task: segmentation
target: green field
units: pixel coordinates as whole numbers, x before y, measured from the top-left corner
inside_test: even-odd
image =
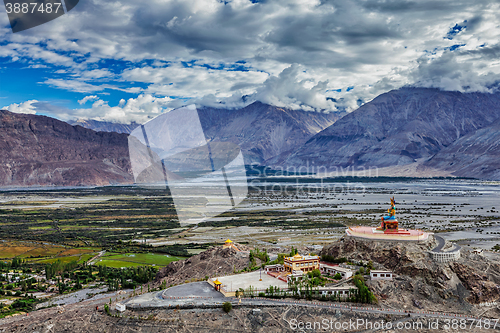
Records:
[[[81,264],[88,261],[90,259],[95,256],[94,252],[93,254],[84,254],[81,256],[79,261],[77,262],[80,264]]]
[[[77,261],[79,260],[79,256],[65,256],[67,257],[62,257],[47,259],[33,261],[31,262],[42,264],[53,263],[59,260],[60,262],[64,263],[68,263],[73,261]]]
[[[127,253],[125,254],[116,254],[107,256],[103,256],[101,260],[96,263],[99,265],[103,265],[111,267],[123,267],[142,266],[146,265],[165,266],[171,262],[186,259],[182,257],[170,256],[162,254],[146,253]]]
[[[114,268],[129,267],[133,267],[144,266],[144,264],[142,264],[131,262],[115,260],[111,260],[102,259],[102,260],[97,262],[96,264],[101,266],[105,266]]]

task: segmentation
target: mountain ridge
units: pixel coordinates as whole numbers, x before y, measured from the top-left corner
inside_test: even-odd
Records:
[[[0,110],[0,151],[2,155],[2,163],[0,167],[0,186],[28,186],[39,185],[74,186],[103,185],[132,183],[128,155],[127,138],[125,134],[97,132],[78,126],[72,126],[64,122],[47,116],[43,116],[13,113],[5,110]]]
[[[257,102],[240,109],[198,108],[200,122],[208,141],[237,143],[241,148],[247,165],[254,164],[281,169],[315,166],[315,172],[322,166],[327,170],[346,169],[374,169],[382,176],[436,177],[453,176],[500,180],[500,144],[500,94],[446,92],[428,88],[403,88],[385,93],[348,114],[311,112],[281,108]],[[0,150],[3,164],[0,168],[0,186],[58,185],[62,186],[128,184],[133,182],[128,154],[127,135],[110,132],[97,132],[44,116],[17,114],[0,110]]]
[[[340,167],[355,168],[359,167],[384,168],[420,163],[432,167],[426,161],[464,136],[491,125],[500,117],[500,94],[445,92],[437,89],[421,88],[403,88],[385,93],[347,115],[314,136],[284,161],[285,166],[320,165],[330,170]]]

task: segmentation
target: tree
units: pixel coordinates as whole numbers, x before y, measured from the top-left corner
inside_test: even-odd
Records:
[[[337,280],[341,280],[342,278],[342,277],[340,273],[336,273],[334,277],[333,278]]]
[[[374,295],[368,288],[365,283],[363,276],[359,275],[355,275],[353,278],[353,281],[355,285],[358,289],[357,293],[354,296],[355,301],[363,303],[376,303],[377,301],[376,297]]]
[[[229,313],[232,309],[232,304],[229,302],[224,302],[222,306],[222,307],[224,311],[224,312]]]

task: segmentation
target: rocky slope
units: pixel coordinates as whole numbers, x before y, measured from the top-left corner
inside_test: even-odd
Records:
[[[194,256],[182,261],[173,262],[160,270],[157,274],[155,281],[155,285],[160,285],[164,280],[167,286],[174,284],[183,283],[192,279],[202,279],[207,276],[212,277],[216,274],[221,275],[233,274],[235,271],[239,271],[249,266],[249,250],[246,246],[239,244],[235,244],[241,253],[232,248],[222,249],[222,246],[214,247]]]
[[[277,168],[299,168],[311,172],[328,169],[335,175],[349,175],[349,170],[371,168],[386,176],[458,176],[500,180],[500,149],[498,145],[500,135],[500,94],[445,92],[436,89],[404,88],[383,94],[349,114],[310,112],[280,108],[256,102],[242,109],[232,110],[202,107],[197,110],[207,139],[214,142],[235,143],[241,147],[246,164],[256,163]],[[126,136],[113,133],[95,132],[76,126],[70,126],[49,117],[13,114],[3,110],[0,115],[0,130],[3,142],[0,148],[3,163],[0,169],[0,186],[35,185],[101,185],[132,182]],[[79,121],[80,125],[106,131],[128,131],[138,124],[111,124],[92,121]]]
[[[0,186],[11,186],[56,185],[64,186],[103,185],[133,182],[128,155],[127,136],[124,134],[97,132],[78,126],[71,126],[64,122],[44,116],[17,114],[6,111],[0,111],[0,152],[1,156],[0,173]]]
[[[462,137],[448,147],[443,149],[429,160],[425,162],[425,165],[433,168],[452,172],[455,176],[472,177],[494,180],[500,180],[500,121],[498,121],[485,128],[479,129]]]
[[[372,260],[376,267],[390,270],[397,274],[397,278],[394,282],[374,281],[369,281],[369,285],[382,303],[388,305],[409,308],[443,309],[443,306],[460,311],[470,311],[473,304],[496,301],[500,296],[500,265],[463,249],[461,258],[457,262],[443,263],[437,263],[431,260],[427,252],[435,246],[433,239],[427,242],[419,243],[412,243],[378,242],[347,237],[324,248],[321,253],[323,255],[327,254],[336,257],[344,257],[354,260]]]
[[[383,94],[337,121],[331,126],[312,137],[307,143],[287,158],[285,164],[293,166],[308,165],[324,166],[331,170],[338,168],[377,167],[389,167],[424,162],[466,135],[491,125],[500,117],[500,94],[446,92],[435,89],[415,88],[404,88]]]
[[[212,141],[233,142],[240,146],[244,155],[246,164],[257,163],[266,165],[271,164],[280,164],[283,159],[301,146],[314,135],[331,125],[343,115],[343,113],[321,113],[287,109],[256,102],[244,108],[235,110],[207,108],[198,109],[201,123],[207,138]]]
[[[335,321],[344,322],[355,321],[359,319],[369,321],[399,321],[403,316],[396,316],[360,313],[330,309],[294,306],[286,307],[259,307],[260,312],[253,312],[254,307],[234,307],[231,312],[226,313],[221,309],[167,309],[136,311],[127,311],[119,316],[113,317],[105,314],[103,310],[95,311],[96,304],[102,310],[107,299],[96,302],[87,301],[66,306],[62,309],[50,308],[29,313],[29,316],[23,315],[0,320],[0,331],[17,333],[26,332],[56,333],[60,332],[83,333],[191,333],[251,332],[255,333],[294,332],[301,331],[289,325],[294,322],[320,322],[325,319]],[[307,330],[305,332],[324,332],[333,330]],[[418,332],[443,332],[438,330],[422,330]],[[359,329],[351,329],[347,332],[359,332]],[[473,328],[468,332],[479,332]],[[428,326],[424,319],[419,319],[425,322],[424,327]]]
[[[239,145],[243,151],[246,164],[257,163],[261,164],[270,159],[275,163],[282,160],[291,153],[301,146],[314,135],[331,125],[345,113],[336,112],[328,113],[311,112],[281,108],[256,102],[240,109],[223,109],[204,107],[197,108],[201,124],[208,140],[224,142],[231,142]],[[97,131],[103,131],[125,133],[129,133],[139,125],[137,123],[123,124],[80,119],[69,123],[73,125],[79,125]]]

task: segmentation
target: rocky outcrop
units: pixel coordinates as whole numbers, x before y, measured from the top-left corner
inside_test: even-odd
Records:
[[[468,297],[468,301],[475,304],[487,302],[496,301],[500,296],[500,286],[489,280],[487,276],[485,275],[478,274],[476,270],[469,266],[459,263],[452,263],[450,266],[457,275],[462,283],[472,294]]]
[[[359,239],[352,237],[344,237],[337,242],[333,243],[326,247],[321,251],[320,255],[329,255],[337,258],[344,257],[353,260],[361,260],[365,261],[370,260],[383,266],[399,274],[409,274],[421,276],[429,275],[431,276],[435,273],[421,267],[418,263],[426,262],[431,263],[426,251],[433,247],[434,243],[431,241],[419,243],[413,243],[383,242]]]
[[[241,244],[235,244],[240,251],[230,248],[223,249],[222,246],[215,247],[193,256],[185,260],[173,262],[160,270],[156,275],[155,284],[161,284],[164,280],[167,285],[182,283],[186,281],[196,280],[205,278],[206,276],[211,277],[232,274],[249,266],[249,257],[248,248]]]
[[[127,138],[125,134],[97,132],[78,126],[72,126],[64,122],[44,116],[17,114],[6,111],[0,111],[0,153],[2,162],[0,166],[0,186],[22,186],[45,185],[70,186],[120,184],[133,182],[128,154]]]
[[[373,261],[376,267],[392,270],[400,280],[391,283],[392,288],[383,282],[371,281],[369,284],[378,295],[385,299],[392,297],[392,301],[405,292],[409,294],[408,299],[414,306],[415,302],[421,306],[421,302],[426,301],[433,303],[456,299],[473,304],[495,301],[500,297],[500,288],[497,284],[499,269],[498,265],[488,262],[485,258],[471,255],[467,250],[462,249],[462,256],[457,262],[443,263],[436,263],[429,258],[427,251],[435,246],[432,236],[429,241],[423,243],[403,242],[384,242],[367,240],[350,237],[345,237],[322,249],[321,255],[329,255],[337,258],[344,257],[354,261],[369,260]],[[488,275],[478,274],[487,267],[488,267]]]

